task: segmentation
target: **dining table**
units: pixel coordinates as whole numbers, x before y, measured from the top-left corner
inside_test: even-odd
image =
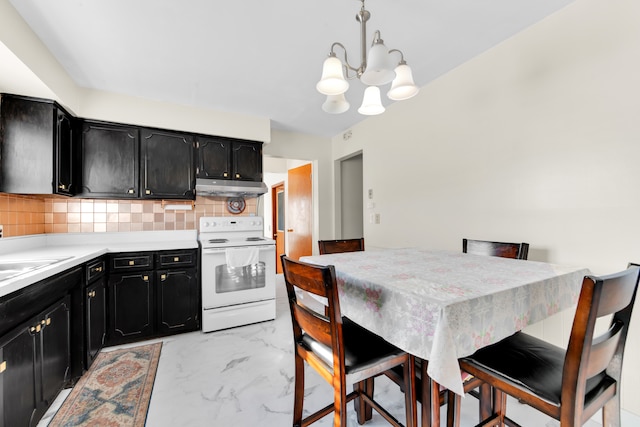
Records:
[[[526,327],[571,307],[577,303],[583,278],[590,273],[586,267],[468,254],[459,252],[414,248],[394,248],[301,257],[301,261],[317,265],[334,265],[341,311],[345,316],[405,351],[428,362],[427,373],[433,381],[460,395],[464,395],[458,359],[472,354],[478,349],[499,341]]]

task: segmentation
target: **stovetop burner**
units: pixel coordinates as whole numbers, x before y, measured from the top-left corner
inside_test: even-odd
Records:
[[[245,241],[263,241],[266,239],[262,237],[249,237],[245,239],[247,240]]]
[[[230,240],[223,238],[219,238],[215,239],[212,239],[208,240],[208,243],[215,244],[226,243]]]

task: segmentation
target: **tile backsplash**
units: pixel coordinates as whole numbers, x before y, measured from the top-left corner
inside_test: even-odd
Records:
[[[4,237],[49,233],[141,231],[164,230],[188,230],[197,229],[200,216],[234,216],[227,208],[227,199],[215,197],[197,197],[192,210],[177,210],[165,209],[166,205],[192,205],[192,201],[165,200],[122,200],[78,199],[59,196],[39,195],[34,196],[0,193],[0,225],[4,226]],[[240,215],[257,215],[258,198],[245,199],[246,207]]]

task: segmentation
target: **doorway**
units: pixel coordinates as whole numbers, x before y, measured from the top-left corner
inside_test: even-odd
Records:
[[[285,186],[284,181],[271,187],[272,205],[272,222],[273,238],[276,243],[276,273],[279,274],[283,273],[282,268],[282,264],[280,260],[280,256],[286,253],[285,240],[285,230],[286,218],[285,214],[286,210],[285,193]]]
[[[340,206],[338,211],[340,214],[336,230],[339,234],[338,238],[345,239],[359,238],[364,237],[363,182],[363,157],[361,152],[350,157],[339,160],[339,190],[340,188],[339,202]]]

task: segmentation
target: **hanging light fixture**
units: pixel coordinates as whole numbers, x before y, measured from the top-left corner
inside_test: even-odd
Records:
[[[368,86],[365,91],[362,104],[358,112],[365,115],[373,115],[380,114],[386,110],[381,103],[379,86],[392,82],[391,89],[386,93],[389,98],[396,101],[408,99],[416,95],[420,89],[414,83],[411,70],[404,59],[403,53],[396,49],[388,50],[384,44],[379,31],[375,31],[371,47],[367,55],[366,36],[366,23],[370,18],[370,12],[365,9],[364,0],[360,0],[362,5],[355,19],[360,23],[361,31],[361,63],[357,68],[348,63],[346,47],[338,42],[333,42],[328,58],[324,61],[322,75],[316,87],[319,92],[327,96],[327,100],[323,103],[322,107],[325,112],[336,114],[342,113],[348,110],[350,105],[343,94],[349,89],[348,79],[358,78],[362,83]],[[335,51],[335,47],[341,47],[344,56],[342,60],[338,58]],[[399,54],[400,58],[399,62],[394,62],[393,58],[394,54]]]

